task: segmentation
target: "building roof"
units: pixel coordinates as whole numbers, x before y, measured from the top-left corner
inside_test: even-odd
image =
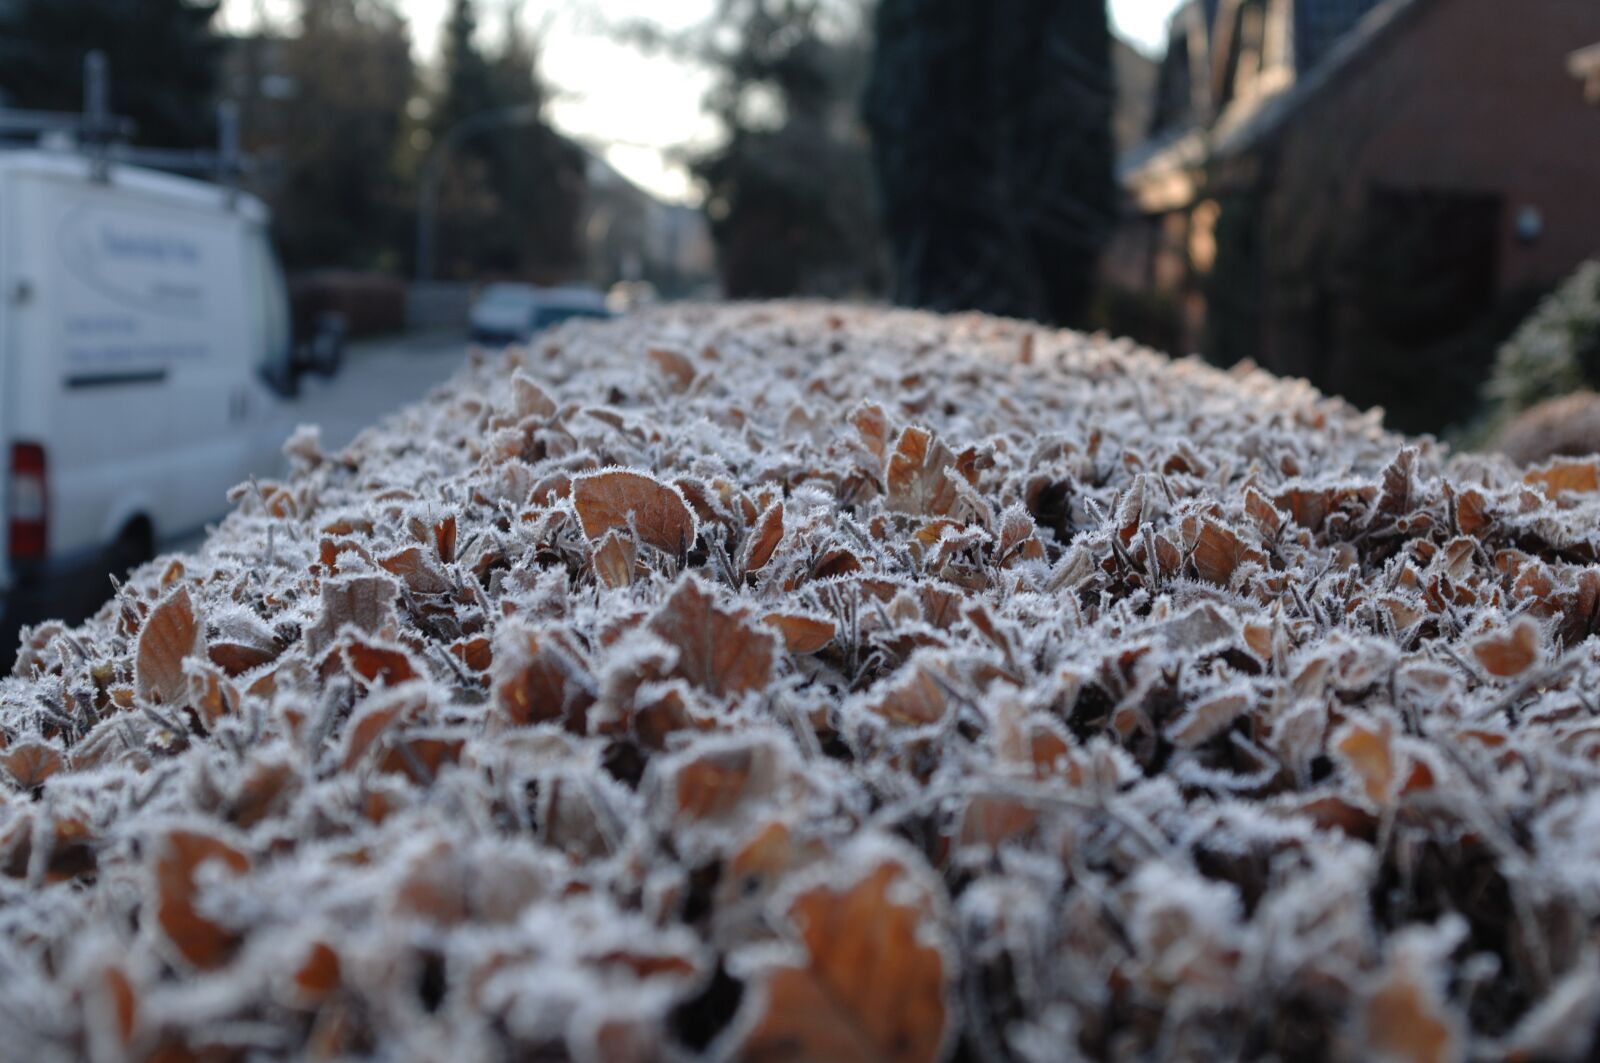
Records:
[[[1309,72],[1370,10],[1380,5],[1384,0],[1294,0],[1294,30],[1293,34],[1296,69]]]
[[[1235,156],[1257,146],[1277,133],[1296,112],[1354,68],[1374,45],[1406,22],[1430,0],[1381,0],[1328,49],[1322,60],[1299,77],[1289,89],[1254,102],[1254,106],[1223,114],[1213,131],[1212,152],[1213,157]]]
[[[1260,82],[1257,92],[1227,101],[1220,113],[1206,121],[1202,107],[1190,108],[1188,125],[1158,131],[1150,140],[1124,156],[1120,169],[1124,180],[1130,182],[1144,171],[1199,164],[1208,157],[1226,157],[1244,153],[1277,133],[1297,111],[1356,66],[1372,47],[1425,5],[1429,0],[1286,0],[1291,18],[1292,54],[1288,78],[1282,82]],[[1183,10],[1192,18],[1202,1],[1206,15],[1207,49],[1229,47],[1230,34],[1212,20],[1234,17],[1244,0],[1219,6],[1221,0],[1193,0]],[[1190,46],[1187,36],[1194,26],[1175,17],[1169,48]],[[1204,143],[1197,159],[1196,141]],[[1171,150],[1180,143],[1184,150]]]

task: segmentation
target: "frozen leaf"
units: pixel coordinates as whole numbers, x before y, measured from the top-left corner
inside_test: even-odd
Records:
[[[662,347],[653,347],[647,350],[647,356],[661,374],[671,385],[674,392],[680,393],[688,389],[693,382],[696,374],[695,368],[691,360],[682,353]]]
[[[1368,800],[1379,807],[1386,806],[1393,798],[1397,769],[1392,749],[1390,726],[1385,722],[1376,726],[1352,722],[1335,738],[1334,747],[1361,782]]]
[[[154,609],[139,633],[136,672],[138,695],[149,701],[165,704],[181,703],[187,694],[188,684],[183,665],[186,659],[205,654],[202,624],[198,621],[188,588],[179,588]]]
[[[436,558],[446,564],[452,563],[456,556],[457,532],[457,517],[453,513],[435,523],[432,527]]]
[[[1472,651],[1479,663],[1492,675],[1499,677],[1515,677],[1531,667],[1539,660],[1540,638],[1537,624],[1525,617],[1517,620],[1508,631],[1485,636],[1473,642]]]
[[[646,474],[629,470],[609,470],[576,478],[573,482],[573,498],[584,533],[593,541],[614,530],[634,530],[642,542],[669,553],[677,554],[686,551],[697,537],[696,519],[679,490]]]
[[[1237,568],[1248,555],[1246,546],[1234,532],[1212,521],[1204,521],[1201,526],[1193,553],[1193,558],[1196,570],[1201,579],[1223,586],[1228,584]]]
[[[420,546],[410,546],[377,560],[380,567],[394,575],[412,592],[422,594],[441,594],[451,589],[452,583]]]
[[[575,723],[593,701],[581,663],[559,632],[508,627],[503,629],[500,644],[494,653],[492,695],[501,713],[511,722],[524,725],[539,722],[567,720]]]
[[[4,749],[0,749],[0,766],[18,789],[29,790],[38,788],[62,769],[64,762],[59,749],[40,741],[25,741]]]
[[[772,635],[752,624],[747,609],[727,609],[718,603],[715,593],[694,576],[683,579],[650,621],[650,629],[665,642],[679,650],[675,672],[702,689],[716,696],[736,696],[765,688],[773,670],[778,642]]]
[[[338,953],[333,947],[322,941],[314,941],[308,949],[305,958],[293,975],[293,986],[296,1000],[305,1006],[316,1006],[334,994],[340,985],[342,964]]]
[[[888,859],[851,882],[816,887],[798,896],[789,907],[789,917],[799,930],[804,962],[767,972],[760,1015],[738,1049],[740,1057],[749,1060],[823,1059],[867,1063],[930,1063],[941,1056],[946,1034],[947,1012],[943,955],[928,939],[931,913],[907,869]]]
[[[1524,479],[1526,483],[1537,486],[1552,500],[1564,492],[1592,494],[1600,490],[1600,465],[1593,461],[1557,461],[1527,473]]]
[[[1363,1018],[1366,1046],[1378,1058],[1414,1063],[1451,1063],[1464,1057],[1459,1021],[1427,972],[1424,957],[1402,943],[1365,1003]]]
[[[214,868],[236,875],[244,874],[251,866],[248,857],[233,846],[209,834],[180,829],[166,832],[155,840],[153,873],[155,882],[154,921],[178,955],[190,965],[203,969],[213,969],[224,965],[231,959],[240,942],[239,934],[203,916],[199,907],[202,872]]]
[[[632,583],[637,563],[637,546],[632,538],[617,531],[610,531],[593,548],[593,563],[596,576],[607,587],[616,589],[628,586]]]
[[[534,417],[546,419],[554,417],[557,411],[557,404],[533,378],[519,370],[512,374],[511,383],[513,392],[515,413],[519,418]]]
[[[764,512],[751,530],[741,560],[741,570],[747,574],[763,568],[770,560],[784,534],[784,510],[781,502],[776,502]]]
[[[792,654],[808,654],[820,652],[836,637],[836,626],[834,622],[825,618],[807,614],[787,613],[770,613],[763,617],[763,622],[777,630],[782,638],[786,651]]]
[[[245,610],[235,608],[222,612],[213,619],[217,629],[214,637],[208,640],[207,651],[209,659],[232,678],[274,661],[281,651],[273,632],[253,614]]]
[[[876,459],[879,470],[883,469],[887,459],[889,443],[890,427],[883,409],[874,403],[864,402],[853,411],[850,419],[867,451]]]
[[[946,480],[946,470],[957,473],[956,458],[946,446],[925,429],[910,425],[901,432],[889,461],[886,475],[888,506],[902,512],[923,515],[943,515],[952,512],[958,497],[955,487]]]
[[[1193,706],[1177,721],[1167,728],[1167,738],[1177,746],[1191,748],[1207,741],[1224,731],[1237,719],[1247,711],[1249,703],[1244,694],[1224,694],[1201,702]]]
[[[935,665],[922,661],[908,666],[900,676],[868,694],[863,705],[867,711],[892,723],[917,726],[939,722],[948,710],[948,700],[944,686],[936,679]]]
[[[321,605],[319,619],[304,635],[312,655],[319,657],[328,649],[339,632],[348,627],[362,633],[381,635],[393,630],[397,620],[394,604],[398,595],[398,588],[393,579],[383,575],[350,576],[322,582],[320,595]]]

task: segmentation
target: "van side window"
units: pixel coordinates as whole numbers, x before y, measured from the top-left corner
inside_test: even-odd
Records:
[[[248,268],[250,275],[251,320],[254,330],[254,360],[260,375],[280,391],[291,387],[291,328],[286,282],[265,229],[250,229],[246,235]]]

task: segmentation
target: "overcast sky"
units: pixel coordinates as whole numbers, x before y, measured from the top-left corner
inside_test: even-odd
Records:
[[[629,177],[666,198],[691,202],[695,194],[685,171],[669,156],[672,148],[703,145],[716,137],[716,126],[701,113],[700,103],[707,87],[707,74],[666,59],[650,57],[608,39],[601,23],[645,18],[667,27],[684,28],[708,16],[715,0],[528,0],[519,6],[523,23],[544,30],[543,74],[559,93],[550,113],[558,128],[592,146]],[[1181,0],[1108,0],[1113,22],[1122,35],[1152,55],[1161,49],[1166,19]],[[418,60],[431,63],[451,0],[395,0],[409,20]],[[224,25],[231,29],[247,29],[257,18],[286,19],[296,8],[295,0],[224,0]],[[500,31],[506,8],[517,0],[478,0],[479,21],[487,40]]]

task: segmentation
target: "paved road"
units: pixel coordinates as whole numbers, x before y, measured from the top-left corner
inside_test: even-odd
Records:
[[[459,367],[468,347],[461,329],[351,343],[339,374],[328,380],[309,375],[301,381],[301,394],[287,408],[285,433],[301,422],[321,425],[325,450],[342,448],[362,430],[390,412],[420,398]],[[103,601],[111,589],[103,571],[88,569],[70,590],[60,589],[58,598],[44,608],[74,624],[81,621]],[[25,618],[0,607],[0,677],[9,673],[17,637],[16,624]],[[204,538],[204,530],[159,544],[161,553],[194,549]],[[263,479],[280,475],[283,463],[269,459],[270,465],[256,471]],[[27,621],[42,619],[29,614]]]
[[[321,425],[324,449],[342,448],[359,432],[388,413],[425,395],[432,387],[447,378],[462,363],[467,347],[463,332],[451,330],[356,342],[349,345],[341,371],[329,381],[310,375],[302,380],[301,394],[292,407],[295,422]]]
[[[310,374],[302,379],[299,397],[287,404],[284,436],[300,423],[321,426],[323,450],[331,452],[348,444],[358,433],[391,412],[426,395],[431,388],[451,375],[464,359],[468,345],[461,330],[420,333],[353,342],[348,346],[340,371],[328,380]],[[207,532],[202,528],[191,534],[162,542],[161,552],[192,550],[201,544]],[[275,451],[255,474],[264,479],[277,478],[285,472],[285,464]]]

